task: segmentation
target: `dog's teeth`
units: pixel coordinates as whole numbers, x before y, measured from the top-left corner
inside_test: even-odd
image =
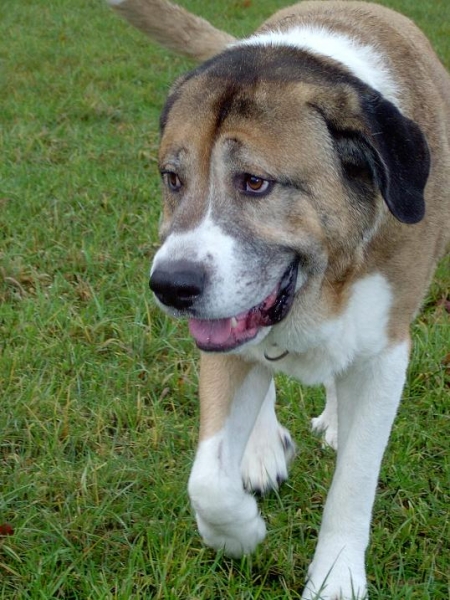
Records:
[[[231,327],[232,329],[236,328],[238,323],[237,324],[237,319],[234,317],[232,317],[231,320]]]

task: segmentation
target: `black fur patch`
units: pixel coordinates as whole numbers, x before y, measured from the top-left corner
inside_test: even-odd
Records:
[[[424,191],[430,170],[431,160],[429,149],[425,137],[419,127],[415,122],[404,116],[400,112],[394,105],[375,92],[372,96],[363,100],[363,110],[372,134],[370,141],[371,146],[375,149],[377,155],[371,159],[377,184],[392,214],[400,221],[409,224],[415,224],[424,218],[425,210]]]
[[[224,92],[217,102],[216,111],[217,116],[216,123],[216,128],[219,129],[230,113],[231,114],[236,114],[243,118],[251,118],[258,114],[259,110],[255,102],[254,102],[248,97],[242,95],[241,87],[232,82],[227,84]]]
[[[223,122],[230,110],[239,89],[251,87],[255,87],[260,80],[271,81],[278,81],[282,83],[301,81],[312,83],[318,83],[321,79],[324,84],[329,82],[347,84],[360,88],[366,87],[362,82],[338,64],[334,65],[300,49],[281,46],[272,48],[256,46],[238,46],[228,50],[204,63],[178,80],[172,90],[163,109],[160,121],[161,133],[164,129],[171,109],[178,99],[182,86],[193,78],[206,74],[213,79],[220,79],[225,88],[225,92],[221,101],[221,115],[218,121]],[[256,107],[243,104],[237,107],[242,114]]]
[[[174,90],[168,97],[161,113],[159,121],[160,132],[161,136],[165,128],[168,120],[169,114],[173,106],[178,99],[180,94],[178,90]]]
[[[191,78],[205,73],[209,76],[233,81],[236,85],[255,86],[260,80],[286,82],[304,81],[317,82],[319,77],[325,81],[337,83],[346,83],[354,85],[364,85],[345,68],[295,47],[283,46],[276,46],[272,47],[253,45],[243,45],[230,49],[202,64],[188,75],[185,82]]]

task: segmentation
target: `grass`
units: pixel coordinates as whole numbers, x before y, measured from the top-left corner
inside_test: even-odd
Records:
[[[323,502],[333,469],[333,454],[309,433],[308,418],[319,411],[323,401],[322,390],[305,390],[290,380],[279,378],[280,416],[301,445],[289,484],[260,503],[270,534],[254,556],[235,563],[216,555],[201,545],[185,490],[196,442],[198,409],[196,396],[197,356],[183,323],[168,321],[154,308],[147,286],[147,269],[157,243],[159,184],[155,166],[158,115],[170,82],[190,64],[159,49],[114,16],[97,0],[3,0],[0,27],[0,147],[0,387],[2,399],[0,426],[0,598],[123,599],[256,599],[299,598],[318,530]],[[449,390],[449,318],[441,301],[450,295],[449,261],[442,263],[423,313],[414,326],[415,345],[408,386],[384,464],[374,513],[373,534],[368,560],[372,600],[445,600],[450,596],[448,406]],[[273,0],[214,2],[187,1],[183,3],[238,35],[249,31],[284,2]],[[446,64],[450,67],[450,8],[446,1],[397,0],[391,3],[415,19],[428,34]]]

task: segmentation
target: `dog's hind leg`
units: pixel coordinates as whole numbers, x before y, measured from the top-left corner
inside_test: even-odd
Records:
[[[272,489],[277,489],[280,484],[288,478],[288,466],[295,454],[295,446],[287,429],[281,426],[277,419],[275,411],[275,401],[276,395],[274,382],[272,380],[246,447],[241,465],[241,472],[244,485],[247,490],[263,494]]]
[[[326,392],[326,406],[322,413],[317,417],[311,420],[311,427],[314,432],[322,434],[325,444],[336,450],[338,449],[338,421],[337,398],[336,386],[334,380],[332,380],[325,384]]]

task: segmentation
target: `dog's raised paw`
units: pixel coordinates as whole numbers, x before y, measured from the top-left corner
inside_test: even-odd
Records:
[[[216,550],[222,550],[224,554],[232,558],[239,558],[244,555],[252,553],[260,542],[265,538],[266,532],[266,527],[264,522],[259,513],[254,515],[252,518],[245,522],[237,521],[233,523],[217,524],[210,523],[203,519],[201,515],[197,513],[196,518],[199,531],[206,545]]]
[[[252,434],[247,445],[241,465],[241,474],[245,489],[260,494],[264,494],[273,489],[278,489],[279,485],[287,479],[289,465],[296,453],[295,445],[288,430],[277,424],[276,428],[271,429],[264,432],[260,429],[255,430]]]

